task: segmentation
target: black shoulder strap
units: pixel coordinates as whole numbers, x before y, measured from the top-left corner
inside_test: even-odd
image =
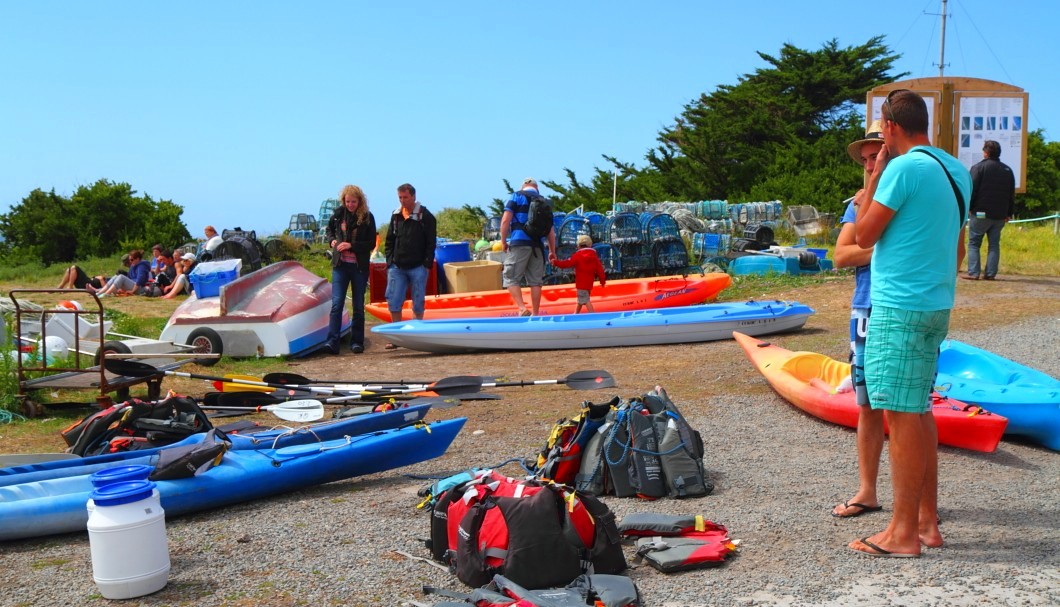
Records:
[[[965,214],[963,200],[959,190],[952,176],[940,159],[923,148],[918,148],[912,151],[923,153],[936,160],[943,169],[950,183],[956,198],[960,221],[959,225],[963,227],[965,223]]]

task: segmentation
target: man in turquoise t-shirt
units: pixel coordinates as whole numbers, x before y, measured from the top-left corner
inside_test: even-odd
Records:
[[[927,105],[919,95],[902,89],[891,92],[882,107],[884,143],[866,188],[870,202],[859,207],[855,227],[857,244],[864,248],[875,247],[871,263],[872,309],[865,350],[866,385],[872,409],[883,409],[889,426],[894,505],[893,517],[884,531],[851,543],[850,548],[872,556],[918,557],[922,545],[937,547],[943,544],[937,520],[937,431],[929,402],[937,367],[938,348],[947,333],[959,264],[963,257],[963,228],[972,191],[969,172],[953,157],[929,144]]]

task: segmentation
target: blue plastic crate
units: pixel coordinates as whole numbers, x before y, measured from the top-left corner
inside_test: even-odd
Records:
[[[197,298],[219,296],[221,287],[233,281],[239,277],[242,261],[241,259],[227,259],[217,261],[203,262],[196,265],[189,276]]]

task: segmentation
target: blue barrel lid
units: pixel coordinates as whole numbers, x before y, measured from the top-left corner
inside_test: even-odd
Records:
[[[95,489],[90,496],[97,507],[117,506],[142,500],[150,497],[156,485],[153,481],[135,480],[133,481],[124,481],[111,484]]]
[[[90,481],[93,486],[97,488],[123,481],[146,480],[154,469],[154,466],[144,465],[121,465],[104,469],[96,472],[90,475]]]

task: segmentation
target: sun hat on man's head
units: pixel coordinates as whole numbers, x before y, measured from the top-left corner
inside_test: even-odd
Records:
[[[866,132],[865,137],[849,144],[847,150],[850,157],[859,165],[863,163],[860,153],[861,148],[864,144],[872,142],[883,142],[882,128],[882,124],[881,120],[874,120]]]
[[[130,262],[130,255],[127,253],[122,255],[121,259],[121,263],[126,264]]]
[[[527,177],[523,182],[523,186],[531,186],[535,189],[538,189],[538,184],[534,178],[530,177]]]

